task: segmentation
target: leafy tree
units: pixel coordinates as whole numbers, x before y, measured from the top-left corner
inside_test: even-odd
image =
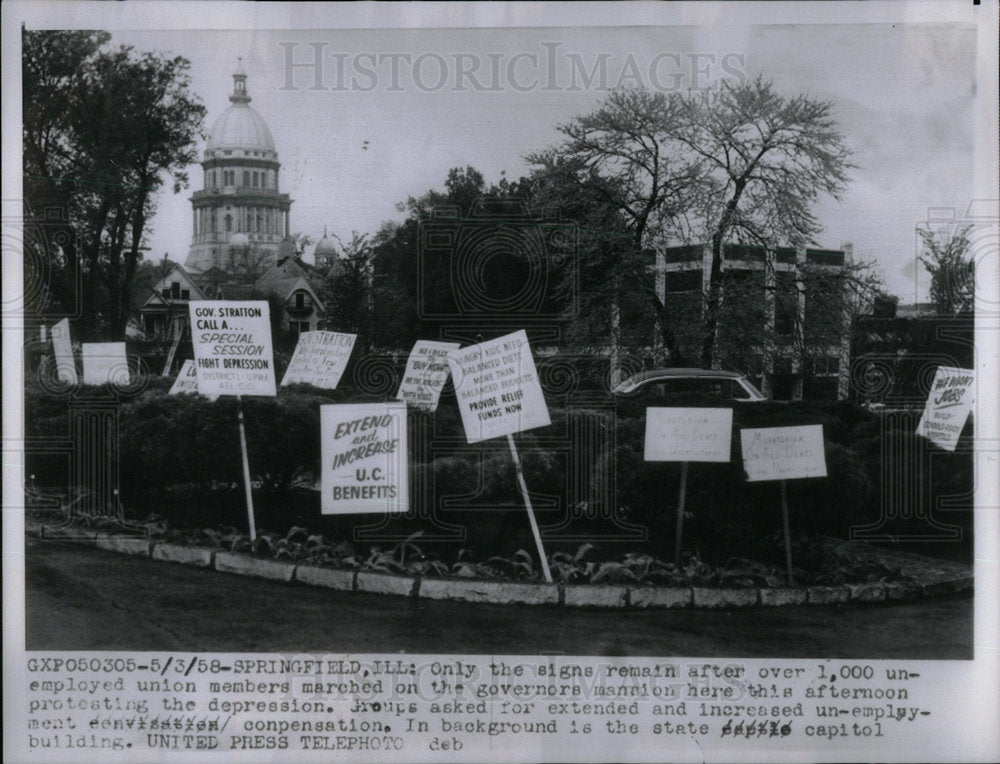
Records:
[[[488,187],[481,173],[471,167],[450,169],[443,190],[433,189],[418,197],[411,197],[396,207],[409,214],[402,223],[386,222],[371,240],[374,314],[379,317],[373,329],[374,343],[381,348],[408,349],[416,339],[437,337],[442,327],[460,325],[468,320],[483,321],[481,312],[472,320],[458,303],[460,285],[455,279],[453,257],[459,253],[460,245],[427,248],[422,238],[426,226],[441,226],[455,232],[455,242],[461,241],[481,223],[510,204],[520,209],[530,205],[531,184],[524,179],[514,182],[504,179]],[[483,275],[483,288],[502,296],[516,288],[517,269],[524,266],[515,256],[498,259]],[[504,236],[507,241],[524,233],[514,222],[506,232],[499,225],[487,221],[484,225],[492,228],[491,235]]]
[[[155,196],[169,177],[175,194],[188,184],[186,168],[197,160],[195,140],[199,137],[205,109],[190,92],[189,63],[185,58],[135,50],[129,46],[108,48],[109,37],[106,33],[27,31],[23,34],[24,173],[26,206],[33,211],[55,209],[67,233],[47,256],[59,294],[53,298],[64,309],[79,297],[83,337],[123,337],[148,223],[155,213]]]
[[[733,241],[768,247],[807,245],[822,230],[811,209],[820,193],[839,198],[847,183],[851,156],[833,117],[834,104],[805,95],[786,96],[776,92],[772,84],[759,78],[740,84],[723,83],[719,89],[676,96],[682,108],[681,128],[674,133],[679,142],[699,163],[696,183],[689,189],[691,205],[687,211],[693,235],[710,241],[712,260],[700,363],[707,368],[715,361],[718,324],[722,302],[724,245]]]
[[[341,251],[338,260],[327,276],[325,294],[327,305],[326,321],[332,330],[357,334],[356,346],[360,349],[369,350],[372,340],[372,247],[367,237],[353,230],[351,241],[345,244],[334,234]]]
[[[975,263],[968,255],[970,245],[969,234],[972,226],[966,226],[950,235],[925,229],[917,230],[924,246],[925,256],[920,256],[920,261],[931,275],[930,297],[939,315],[952,316],[972,312],[974,308],[975,278]]]

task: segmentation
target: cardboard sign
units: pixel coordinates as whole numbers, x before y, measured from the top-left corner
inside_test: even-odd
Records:
[[[822,425],[751,429],[742,429],[740,433],[744,467],[750,482],[827,476]]]
[[[130,379],[125,342],[113,342],[109,343],[82,343],[83,383],[87,385],[100,385],[112,383],[118,385],[127,385]]]
[[[78,384],[78,379],[72,347],[69,320],[64,318],[52,327],[51,337],[55,357],[57,380],[74,385]]]
[[[493,340],[450,352],[448,358],[468,443],[472,443],[549,425],[550,419],[525,331],[523,330]]]
[[[916,431],[918,435],[926,438],[941,448],[953,452],[974,403],[975,371],[959,368],[942,366],[937,369],[927,401]]]
[[[436,411],[442,389],[450,373],[447,358],[449,352],[460,347],[458,343],[419,340],[415,344],[409,356],[403,379],[398,390],[396,398],[409,404],[416,408],[432,411]]]
[[[311,331],[301,333],[291,360],[281,383],[282,386],[295,383],[306,383],[320,388],[335,389],[346,367],[356,340],[357,335],[324,331]]]
[[[173,395],[185,393],[194,394],[199,393],[196,367],[193,360],[189,359],[184,361],[178,375],[168,393],[168,395]]]
[[[646,423],[644,457],[645,461],[726,462],[730,461],[732,420],[733,414],[732,408],[678,408],[648,407],[646,411]]]
[[[408,504],[407,408],[404,403],[375,403],[371,404],[337,404],[321,406],[321,514],[391,512],[406,512]]]
[[[193,301],[189,305],[193,344],[199,392],[208,396],[227,395],[257,395],[274,396],[276,392],[268,303],[264,301]]]

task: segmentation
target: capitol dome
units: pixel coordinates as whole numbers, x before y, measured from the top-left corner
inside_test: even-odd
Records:
[[[193,273],[204,273],[216,268],[224,270],[246,266],[248,254],[252,251],[262,256],[259,262],[272,262],[279,253],[281,241],[289,236],[289,215],[291,199],[280,191],[281,165],[271,132],[263,118],[249,106],[251,99],[247,89],[247,75],[240,63],[233,75],[233,91],[229,97],[230,105],[214,122],[203,155],[204,188],[191,196],[194,221],[192,242],[185,265]]]
[[[262,117],[245,103],[236,103],[225,111],[216,121],[212,127],[206,147],[206,153],[220,149],[264,150],[270,152],[275,152],[275,144],[269,128]]]
[[[275,143],[268,127],[263,118],[248,105],[251,99],[246,87],[246,74],[241,63],[234,74],[234,92],[228,97],[232,104],[213,124],[205,151],[206,158],[239,149],[243,156],[261,156],[269,158],[276,158]]]

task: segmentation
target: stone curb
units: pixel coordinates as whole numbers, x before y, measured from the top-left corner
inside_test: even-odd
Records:
[[[845,604],[851,602],[868,603],[932,597],[972,591],[975,583],[968,568],[952,562],[939,566],[936,559],[918,582],[863,583],[850,585],[730,589],[617,585],[557,584],[426,578],[367,571],[353,571],[253,557],[243,554],[94,532],[73,528],[41,528],[36,531],[40,539],[74,541],[118,553],[145,556],[157,560],[213,569],[217,571],[345,591],[353,591],[428,599],[500,604],[524,604],[611,609],[690,608],[708,609]],[[911,568],[917,555],[909,555]]]
[[[464,601],[500,604],[560,604],[559,586],[552,584],[545,584],[442,579],[423,579],[420,583],[419,597],[430,599],[452,599]]]
[[[355,591],[397,595],[411,597],[416,595],[416,589],[419,583],[414,577],[371,572],[357,572],[355,579]]]
[[[630,589],[630,606],[638,608],[683,608],[692,606],[693,590],[689,588],[637,587]]]
[[[203,547],[194,547],[169,543],[154,543],[152,551],[152,559],[191,565],[199,567],[214,567],[215,550]]]
[[[353,591],[355,587],[356,572],[352,570],[343,570],[326,568],[310,565],[298,565],[295,569],[294,580],[300,583],[343,591]]]
[[[292,580],[296,567],[290,563],[251,557],[235,553],[225,552],[217,552],[215,556],[214,569],[221,572],[237,573],[245,575],[289,582]]]
[[[759,590],[755,588],[749,589],[717,589],[693,587],[693,607],[700,608],[749,607],[757,604],[759,597]]]
[[[134,555],[150,556],[150,550],[151,544],[149,540],[144,538],[140,538],[108,535],[98,535],[95,541],[95,545],[99,548],[108,551]]]

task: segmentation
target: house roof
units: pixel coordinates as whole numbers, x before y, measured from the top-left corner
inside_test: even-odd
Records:
[[[164,275],[149,289],[142,302],[142,307],[165,307],[170,305],[172,301],[163,297],[161,291],[170,283],[174,281],[180,281],[182,288],[190,291],[190,300],[204,300],[206,296],[195,279],[179,264],[165,259],[164,264],[169,266]]]
[[[318,269],[303,262],[299,258],[287,257],[281,259],[258,279],[253,288],[256,293],[266,296],[274,295],[286,301],[293,292],[300,290],[306,290],[312,297],[323,311],[323,304],[318,295],[322,288],[321,273]]]

